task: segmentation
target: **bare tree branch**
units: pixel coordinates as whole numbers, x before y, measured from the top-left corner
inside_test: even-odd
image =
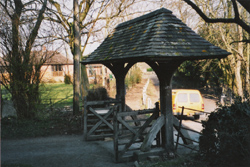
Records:
[[[38,14],[37,20],[35,26],[32,30],[31,34],[30,34],[29,38],[26,43],[25,54],[29,55],[31,51],[32,47],[33,44],[38,34],[39,29],[41,24],[43,20],[43,15],[45,11],[47,4],[47,0],[44,0],[43,6],[42,7],[40,11],[39,12],[39,16]],[[29,56],[25,57],[26,58]],[[27,61],[29,60],[24,60]]]
[[[238,8],[235,0],[231,0],[233,4],[234,8],[235,16],[234,18],[211,18],[207,17],[201,9],[194,3],[190,0],[184,0],[187,4],[191,6],[202,18],[205,22],[210,23],[234,23],[239,25],[246,31],[250,34],[250,26],[241,19],[240,19],[238,11]]]
[[[2,6],[6,14],[11,18],[12,18],[12,17],[7,8],[7,0],[5,0],[5,4],[4,5],[1,1],[0,3],[0,6]]]

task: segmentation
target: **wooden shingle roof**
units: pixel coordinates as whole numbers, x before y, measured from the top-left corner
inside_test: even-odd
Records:
[[[150,13],[126,22],[119,24],[115,29],[113,33],[109,35],[99,47],[81,62],[82,64],[121,62],[127,62],[134,61],[141,62],[154,60],[163,62],[175,59],[180,59],[184,60],[195,59],[223,58],[230,54],[230,53],[215,46],[210,43],[198,35],[180,20],[173,15],[171,11],[164,8],[160,9]]]

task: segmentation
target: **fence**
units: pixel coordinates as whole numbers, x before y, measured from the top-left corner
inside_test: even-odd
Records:
[[[184,142],[184,144],[181,144],[179,141],[179,139],[181,136],[184,141],[187,140],[192,142],[200,144],[199,143],[199,141],[194,140],[190,138],[188,138],[182,135],[181,133],[181,129],[188,131],[190,131],[198,134],[201,135],[201,132],[199,132],[190,128],[184,127],[183,128],[182,123],[184,116],[184,109],[192,110],[193,111],[207,114],[211,114],[207,112],[206,112],[193,109],[189,108],[185,108],[184,106],[178,108],[182,108],[181,114],[179,118],[179,125],[177,128],[175,125],[176,130],[178,131],[177,136],[176,145],[175,150],[177,150],[178,146],[179,145],[180,145],[187,148],[195,151],[200,151],[195,149],[191,147],[190,147]],[[203,123],[192,119],[187,119],[189,120],[197,123],[201,124]]]
[[[152,108],[153,107],[152,103],[152,99],[151,101],[150,96],[149,98],[147,94],[147,90],[150,80],[151,79],[148,79],[144,87],[143,86],[142,99],[142,105],[145,105],[147,109]]]

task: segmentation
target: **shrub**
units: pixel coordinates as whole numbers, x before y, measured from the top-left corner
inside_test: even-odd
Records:
[[[151,68],[147,68],[147,72],[152,72],[154,70]]]
[[[102,100],[106,100],[108,99],[108,95],[107,90],[103,87],[97,87],[99,88],[95,88],[88,90],[87,100],[90,101]]]
[[[142,73],[140,69],[141,68],[136,67],[134,69],[133,67],[127,75],[126,74],[125,83],[126,87],[129,88],[133,87],[134,85],[140,83],[142,79]]]
[[[209,117],[207,121],[202,122],[204,128],[202,131],[202,135],[200,138],[200,150],[201,154],[204,158],[210,162],[224,166],[243,166],[250,165],[250,159],[249,161],[250,153],[250,101],[245,102],[241,102],[241,99],[237,99],[234,104],[230,106],[226,106],[218,108],[216,112],[212,112]]]
[[[71,84],[72,82],[71,83],[71,79],[70,75],[65,74],[64,79],[64,83],[67,84]]]

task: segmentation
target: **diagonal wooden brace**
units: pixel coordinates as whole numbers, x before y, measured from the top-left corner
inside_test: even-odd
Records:
[[[107,114],[106,113],[103,117],[99,114],[91,107],[89,107],[89,109],[94,115],[100,119],[100,121],[99,121],[92,127],[88,133],[88,135],[89,135],[95,131],[102,123],[103,122],[111,129],[113,130],[113,126],[108,122],[107,123],[106,118],[108,118],[113,112],[114,111],[113,108],[110,108],[110,109]]]

